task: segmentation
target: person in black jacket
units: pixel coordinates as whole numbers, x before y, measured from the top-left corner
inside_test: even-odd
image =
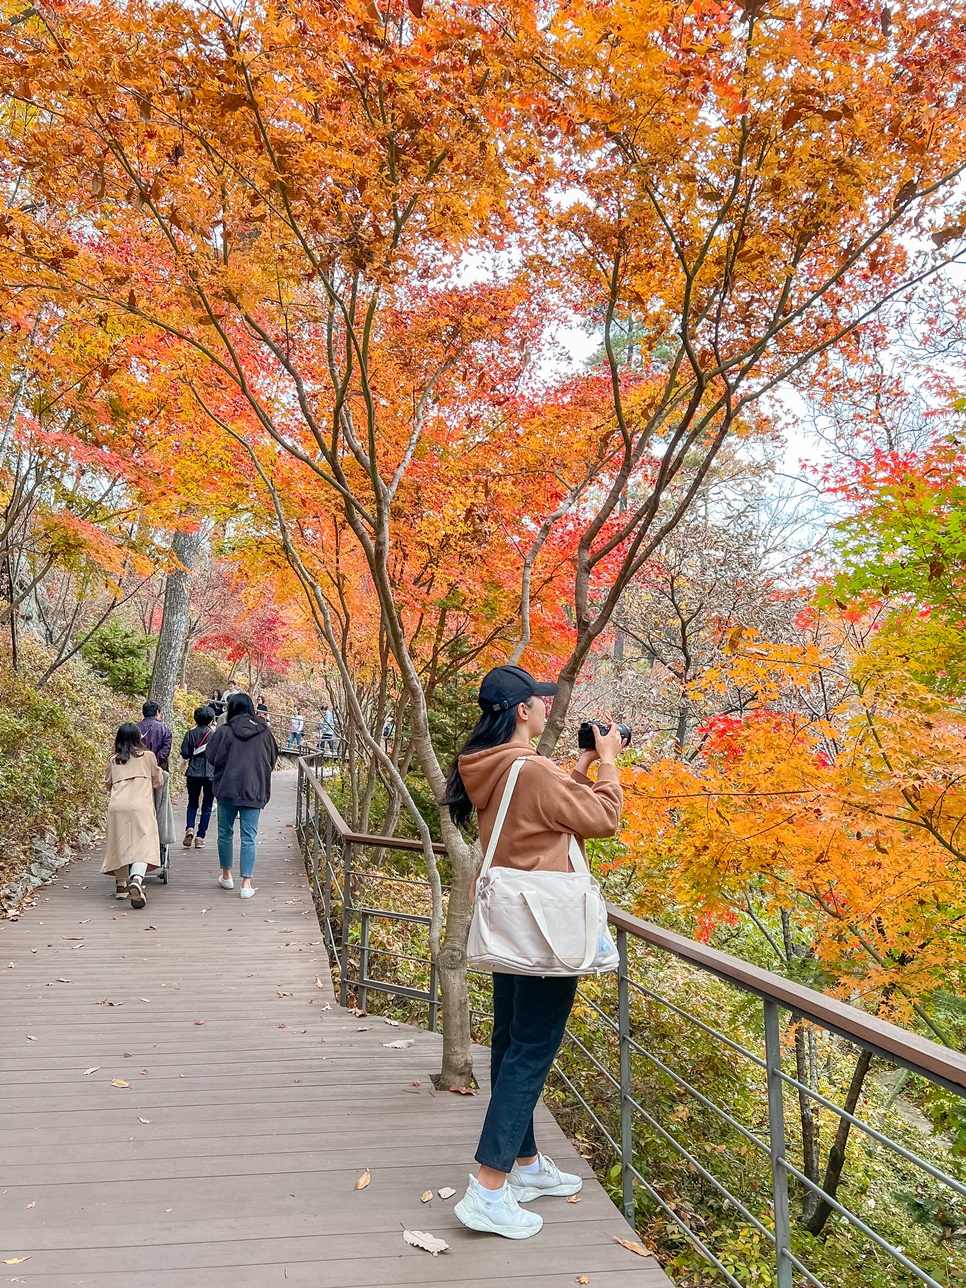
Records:
[[[213,725],[215,714],[211,707],[204,705],[194,711],[195,727],[187,732],[182,742],[180,752],[182,759],[186,761],[186,783],[188,798],[186,829],[183,843],[186,848],[191,848],[192,842],[197,850],[203,848],[213,805],[213,770],[206,753],[215,731]],[[195,834],[195,825],[200,803],[200,820]]]
[[[252,882],[256,856],[256,839],[260,812],[270,799],[272,773],[278,757],[278,747],[267,723],[256,718],[251,698],[247,694],[235,693],[228,703],[226,724],[216,730],[206,748],[206,754],[212,765],[214,794],[217,801],[219,862],[222,869],[217,882],[223,889],[234,889],[232,876],[235,820],[239,821],[240,845],[241,898],[251,898],[255,892]]]

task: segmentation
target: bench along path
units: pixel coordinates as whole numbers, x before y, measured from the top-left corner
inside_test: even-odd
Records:
[[[531,1241],[513,1242],[465,1231],[452,1212],[456,1199],[419,1202],[424,1190],[464,1189],[486,1098],[435,1093],[429,1077],[438,1066],[438,1039],[431,1034],[348,1015],[336,1006],[321,937],[294,837],[294,771],[276,773],[273,800],[263,816],[255,899],[219,890],[214,844],[202,852],[173,849],[170,885],[148,880],[146,909],[115,902],[96,855],[69,865],[18,922],[0,922],[0,1282],[51,1288],[370,1288],[427,1284],[482,1288],[517,1280],[528,1288],[564,1288],[585,1275],[593,1288],[657,1288],[668,1283],[654,1261],[637,1257],[612,1240],[631,1235],[625,1223],[544,1109],[538,1134],[547,1153],[588,1179],[580,1204],[542,1200],[545,1230]],[[431,1231],[451,1244],[437,1259],[403,1243],[402,1228]],[[383,1045],[400,1037],[415,1039],[405,1051]],[[362,1192],[354,1184],[367,1167],[373,1179]]]

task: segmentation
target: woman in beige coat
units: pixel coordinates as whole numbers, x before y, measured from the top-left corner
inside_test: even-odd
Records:
[[[154,754],[144,746],[138,725],[127,723],[119,727],[115,741],[115,751],[108,761],[104,783],[110,795],[108,808],[106,851],[102,866],[102,873],[114,875],[116,884],[115,898],[122,899],[130,895],[131,906],[138,908],[145,907],[144,878],[148,870],[160,867],[160,845],[153,790],[163,784],[163,775]]]

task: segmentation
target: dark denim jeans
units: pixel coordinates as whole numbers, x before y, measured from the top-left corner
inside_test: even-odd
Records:
[[[201,776],[186,776],[186,783],[188,802],[186,825],[186,830],[193,830],[200,805],[200,820],[197,832],[198,839],[205,839],[213,807],[213,779]]]
[[[534,1137],[533,1115],[549,1071],[561,1043],[575,997],[578,981],[577,977],[528,977],[494,973],[493,994],[494,1022],[491,1052],[491,1095],[476,1156],[478,1164],[508,1173],[517,1157],[530,1157],[538,1153]]]

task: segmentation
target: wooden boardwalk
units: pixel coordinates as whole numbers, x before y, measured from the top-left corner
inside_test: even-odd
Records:
[[[347,1015],[335,1003],[324,949],[293,832],[295,772],[280,771],[263,822],[254,900],[218,889],[214,837],[205,852],[174,850],[169,886],[150,880],[145,910],[114,902],[96,857],[68,865],[19,922],[0,924],[0,1282],[47,1288],[373,1288],[423,1284],[492,1288],[511,1279],[531,1288],[566,1288],[585,1275],[592,1288],[667,1288],[656,1262],[636,1257],[612,1241],[631,1232],[544,1109],[537,1134],[548,1154],[589,1179],[579,1205],[544,1199],[545,1230],[531,1241],[511,1242],[465,1231],[452,1212],[455,1199],[419,1202],[424,1190],[464,1189],[486,1099],[435,1093],[429,1078],[439,1063],[435,1036]],[[402,1227],[432,1231],[451,1245],[436,1259],[403,1243]],[[405,1051],[384,1046],[401,1036],[415,1040]],[[366,1167],[373,1180],[363,1192],[353,1187]]]

